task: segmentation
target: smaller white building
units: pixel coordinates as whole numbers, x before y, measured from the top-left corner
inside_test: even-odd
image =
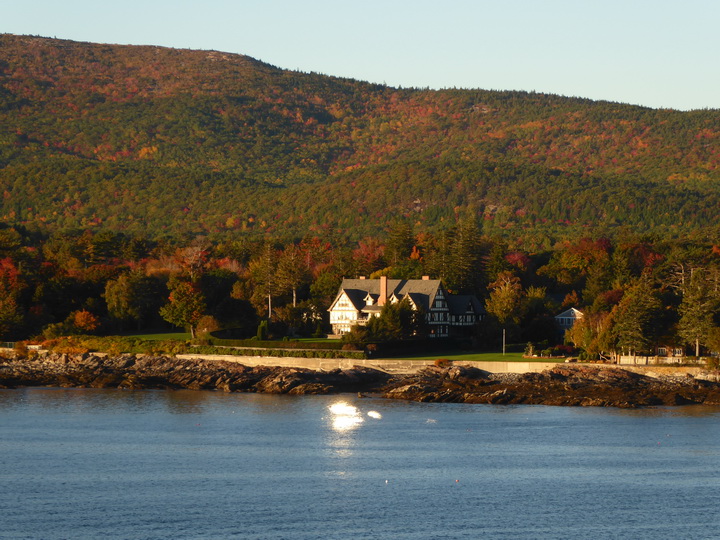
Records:
[[[568,330],[574,326],[575,322],[583,318],[584,314],[580,311],[573,307],[572,307],[556,316],[555,317],[556,322],[560,329],[564,332]]]

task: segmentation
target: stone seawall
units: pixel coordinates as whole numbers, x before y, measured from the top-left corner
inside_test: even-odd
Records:
[[[427,367],[435,364],[434,360],[376,359],[343,359],[254,356],[179,354],[176,358],[187,359],[197,359],[209,361],[224,361],[236,363],[251,367],[264,366],[290,367],[326,371],[331,371],[337,369],[350,369],[354,367],[359,367],[373,369],[393,374],[415,374]],[[492,373],[538,373],[556,366],[558,362],[453,362],[453,365],[471,367]]]
[[[618,365],[624,370],[654,378],[667,377],[681,377],[692,378],[717,382],[720,381],[720,373],[703,367],[687,366],[657,365],[640,366],[622,365]]]

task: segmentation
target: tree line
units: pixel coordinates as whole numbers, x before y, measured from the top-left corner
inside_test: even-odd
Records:
[[[0,335],[4,340],[47,339],[70,334],[106,334],[184,328],[194,335],[223,330],[227,336],[245,338],[261,332],[273,337],[322,335],[330,331],[327,312],[343,277],[440,278],[450,292],[476,294],[483,302],[489,316],[475,329],[474,342],[478,347],[497,347],[504,328],[510,342],[550,346],[564,344],[553,317],[563,310],[575,306],[586,315],[564,338],[590,359],[613,353],[652,353],[657,346],[681,348],[697,356],[720,350],[720,247],[710,242],[671,241],[648,237],[589,237],[559,241],[548,248],[526,249],[520,244],[483,234],[481,225],[475,219],[462,219],[438,233],[417,232],[410,221],[401,220],[388,227],[384,236],[352,241],[314,236],[295,239],[240,237],[217,243],[205,237],[151,239],[92,229],[45,236],[5,224],[0,230]],[[410,317],[400,308],[374,330],[378,336],[403,336],[401,321]]]

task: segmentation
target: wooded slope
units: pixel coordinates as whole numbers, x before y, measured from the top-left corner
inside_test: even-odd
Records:
[[[606,234],[618,228],[670,237],[716,234],[720,194],[720,110],[681,112],[523,92],[398,89],[328,76],[284,71],[242,55],[151,47],[91,44],[24,36],[0,35],[0,183],[0,221],[50,229],[95,227],[154,236],[206,233],[332,234],[354,239],[383,232],[390,221],[406,218],[419,230],[438,230],[455,223],[459,215],[475,214],[482,220],[484,233],[505,235],[576,236],[598,230]]]

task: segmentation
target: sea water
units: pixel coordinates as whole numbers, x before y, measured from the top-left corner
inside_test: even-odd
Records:
[[[299,397],[190,391],[134,391],[78,389],[19,389],[0,391],[0,538],[67,539],[95,538],[170,539],[193,538],[391,538],[396,539],[487,538],[628,538],[639,539],[720,538],[720,408],[694,407],[637,410],[411,403],[345,395]]]

